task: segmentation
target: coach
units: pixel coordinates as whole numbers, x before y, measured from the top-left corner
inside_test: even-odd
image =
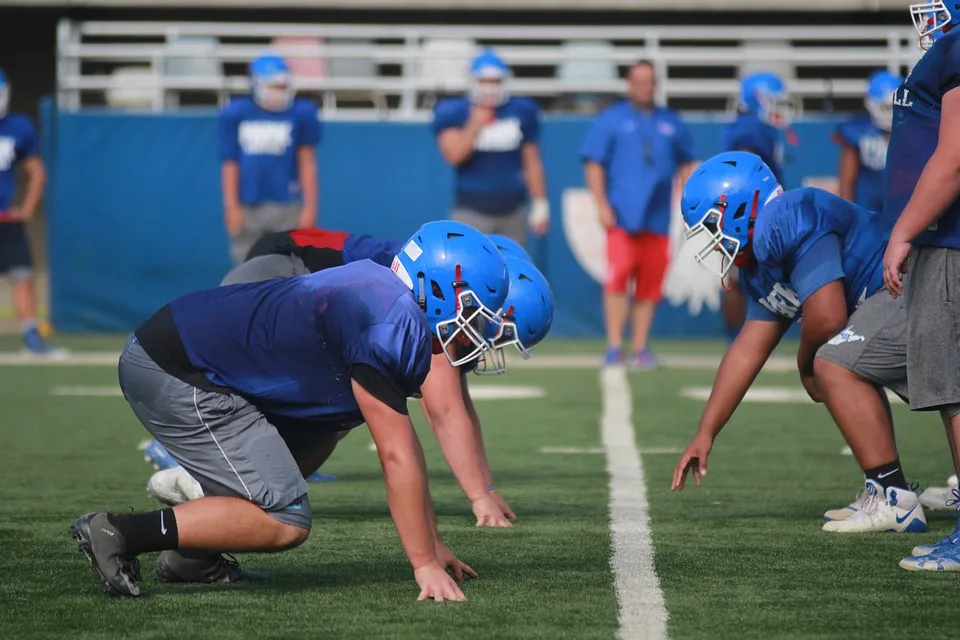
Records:
[[[504,235],[524,245],[528,225],[536,236],[546,233],[549,223],[549,205],[546,198],[544,174],[538,145],[540,128],[539,107],[529,99],[509,96],[507,85],[511,70],[498,55],[488,50],[473,59],[470,70],[470,96],[440,101],[434,110],[434,127],[441,155],[456,171],[456,194],[452,218],[474,227],[483,233]],[[528,196],[531,201],[528,220],[527,209]]]
[[[607,231],[607,269],[604,287],[604,308],[608,348],[605,364],[621,364],[624,360],[622,351],[623,335],[630,310],[626,294],[628,281],[633,280],[633,365],[643,369],[655,368],[659,363],[646,345],[656,304],[660,299],[669,259],[669,232],[673,186],[676,179],[682,185],[695,167],[690,133],[672,110],[654,105],[656,75],[652,62],[638,61],[627,71],[627,99],[610,107],[597,118],[582,146],[581,157],[585,164],[586,183],[596,201],[600,222]]]

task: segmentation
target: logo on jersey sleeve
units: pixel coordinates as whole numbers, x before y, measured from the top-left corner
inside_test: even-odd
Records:
[[[0,171],[5,171],[10,170],[16,157],[15,139],[9,137],[0,137]]]
[[[239,143],[245,155],[284,155],[292,144],[292,123],[288,122],[258,121],[248,121],[241,123],[239,129]]]
[[[520,149],[523,137],[519,118],[507,118],[493,123],[484,127],[478,136],[475,143],[475,150],[480,151],[493,152],[512,151]]]
[[[762,305],[770,311],[775,314],[788,319],[792,319],[796,317],[797,313],[800,309],[801,304],[798,296],[791,288],[781,283],[776,283],[768,296],[759,300]]]
[[[881,171],[885,169],[888,143],[885,136],[877,135],[862,136],[859,141],[859,156],[864,167],[874,171]]]

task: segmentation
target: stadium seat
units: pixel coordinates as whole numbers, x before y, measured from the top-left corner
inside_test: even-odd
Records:
[[[470,59],[476,54],[477,48],[473,41],[460,39],[431,38],[424,40],[421,50],[423,56],[418,67],[417,77],[427,86],[424,98],[424,108],[432,108],[440,95],[465,91]]]
[[[604,57],[615,50],[612,44],[605,41],[594,41],[578,40],[565,42],[562,46],[562,61],[557,68],[556,76],[561,82],[573,84],[587,82],[613,80],[617,78],[617,66],[615,61]],[[558,105],[561,110],[570,110],[580,113],[594,113],[601,107],[604,97],[597,93],[583,92],[572,92],[561,97]]]
[[[200,78],[209,79],[204,83],[217,87],[216,93],[219,94],[223,78],[223,70],[222,65],[213,54],[219,42],[216,37],[168,35],[167,42],[170,46],[171,54],[164,59],[164,75],[169,78],[184,77]],[[172,91],[165,95],[165,105],[172,107],[179,106],[182,92]]]
[[[156,93],[153,88],[155,75],[149,66],[124,66],[114,69],[111,75],[111,84],[105,91],[105,98],[108,105],[117,108],[148,109],[153,107]]]
[[[350,57],[330,56],[326,62],[327,73],[329,78],[374,79],[379,75],[376,62],[372,57]],[[324,108],[328,110],[335,110],[340,102],[371,102],[378,111],[385,111],[387,107],[386,97],[382,92],[374,91],[348,91],[339,90],[326,92],[324,96]],[[330,39],[329,46],[348,46],[359,47],[372,45],[372,41],[360,39]]]

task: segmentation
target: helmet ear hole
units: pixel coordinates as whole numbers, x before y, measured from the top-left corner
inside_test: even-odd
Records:
[[[431,288],[433,296],[441,300],[445,300],[445,295],[444,297],[443,291],[439,284],[435,280],[431,280]]]
[[[740,205],[735,212],[732,218],[733,220],[737,220],[741,218],[745,215],[746,205],[745,202],[740,204]],[[739,231],[739,226],[738,229]]]

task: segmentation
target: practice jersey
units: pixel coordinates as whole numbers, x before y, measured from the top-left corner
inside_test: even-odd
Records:
[[[893,123],[887,160],[884,209],[883,214],[887,227],[891,230],[911,197],[922,172],[937,146],[940,130],[941,111],[944,96],[960,85],[960,29],[955,29],[940,37],[915,65],[894,97]],[[960,248],[960,198],[949,205],[942,216],[931,229],[919,235],[914,241],[915,245]]]
[[[527,198],[527,189],[523,176],[522,148],[525,143],[538,143],[540,132],[539,106],[527,98],[512,97],[494,110],[494,120],[482,128],[476,139],[473,153],[466,161],[455,167],[456,205],[483,213],[494,214],[510,214],[525,203]],[[433,126],[437,136],[447,129],[464,127],[469,120],[472,104],[466,97],[442,100],[435,108]]]
[[[18,163],[38,153],[38,144],[36,131],[32,123],[27,117],[15,113],[11,113],[0,118],[0,213],[6,213],[13,205],[15,185],[15,170]]]
[[[367,260],[311,274],[248,284],[229,285],[188,294],[174,300],[137,331],[137,337],[149,355],[166,370],[171,359],[155,336],[169,334],[165,327],[156,328],[168,315],[180,344],[166,344],[170,352],[181,348],[187,359],[181,368],[201,374],[216,390],[225,389],[245,397],[265,413],[308,421],[341,420],[360,412],[350,384],[359,367],[373,371],[404,398],[417,394],[429,370],[432,352],[432,337],[424,315],[409,289],[390,271]]]
[[[854,192],[855,203],[872,211],[880,212],[883,206],[884,190],[883,185],[889,134],[876,126],[868,115],[864,114],[842,123],[836,129],[834,139],[840,145],[853,149],[857,154],[859,163]]]
[[[301,198],[297,150],[302,147],[314,147],[320,142],[321,130],[316,104],[304,98],[296,98],[288,109],[282,112],[269,111],[260,107],[250,96],[233,99],[221,113],[219,120],[220,162],[233,161],[239,165],[239,199],[243,205],[298,202]]]
[[[775,127],[764,123],[755,113],[741,113],[736,116],[735,120],[723,130],[722,147],[724,151],[747,151],[759,156],[771,170],[781,185],[785,185],[782,165],[784,158],[784,133]]]
[[[885,248],[881,218],[877,214],[820,189],[802,188],[786,192],[768,203],[757,215],[751,243],[753,258],[751,265],[740,269],[740,283],[749,297],[748,318],[753,320],[798,319],[803,302],[818,289],[838,279],[843,280],[848,315],[864,300],[882,287],[882,259]]]

